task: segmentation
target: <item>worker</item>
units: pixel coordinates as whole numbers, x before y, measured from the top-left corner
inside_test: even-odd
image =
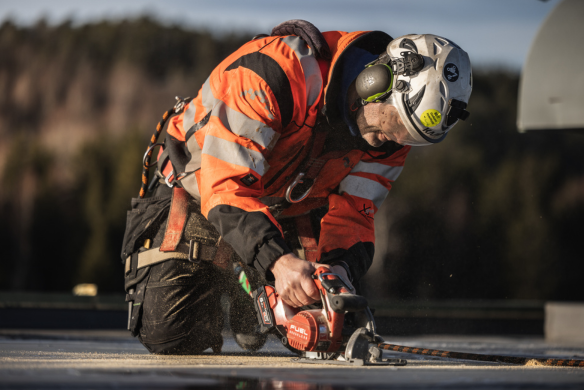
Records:
[[[151,197],[135,200],[130,211],[122,255],[126,262],[126,288],[130,309],[129,328],[153,354],[197,354],[209,348],[221,352],[224,307],[229,306],[229,324],[239,346],[252,351],[262,347],[266,337],[255,333],[257,321],[252,302],[234,278],[233,267],[244,270],[253,289],[261,283],[272,283],[284,301],[297,308],[319,301],[319,294],[311,277],[317,265],[328,267],[356,287],[372,263],[374,252],[374,216],[400,173],[411,147],[440,143],[456,123],[469,117],[466,107],[473,86],[469,55],[452,41],[433,35],[407,35],[394,39],[383,32],[321,32],[307,21],[292,20],[275,27],[270,36],[257,36],[217,65],[194,99],[180,99],[167,123],[165,145],[158,158],[158,186]]]

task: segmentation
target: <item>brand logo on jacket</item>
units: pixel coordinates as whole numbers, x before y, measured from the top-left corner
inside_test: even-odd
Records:
[[[239,180],[245,185],[249,187],[256,183],[259,179],[254,176],[254,175],[250,173]]]
[[[359,212],[367,218],[373,219],[373,217],[372,215],[374,211],[372,207],[369,207],[364,204],[363,205],[363,209],[359,210]]]

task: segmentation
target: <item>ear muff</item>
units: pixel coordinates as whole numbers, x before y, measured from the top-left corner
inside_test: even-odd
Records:
[[[356,79],[356,91],[360,98],[367,102],[375,102],[388,95],[391,91],[393,84],[393,72],[390,66],[386,64],[378,64],[374,65],[370,65],[362,71]]]

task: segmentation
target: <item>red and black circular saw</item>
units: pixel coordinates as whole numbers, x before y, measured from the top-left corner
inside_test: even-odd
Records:
[[[278,335],[284,345],[298,352],[300,357],[293,360],[297,362],[309,363],[355,365],[406,365],[406,359],[383,359],[381,349],[377,346],[384,341],[377,333],[372,313],[365,298],[355,294],[353,289],[338,275],[330,272],[329,268],[319,267],[312,276],[322,299],[318,308],[293,308],[285,303],[272,286],[263,286],[252,293],[259,321],[258,331],[263,334],[272,333]]]

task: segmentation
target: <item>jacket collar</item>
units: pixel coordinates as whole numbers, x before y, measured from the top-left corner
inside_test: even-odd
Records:
[[[392,38],[386,33],[379,31],[362,32],[362,31],[349,33],[335,31],[323,33],[331,50],[332,58],[325,89],[324,106],[323,111],[329,124],[337,131],[350,132],[354,135],[358,135],[356,124],[345,113],[346,105],[346,94],[348,87],[361,71],[364,65],[374,59],[385,50]]]

